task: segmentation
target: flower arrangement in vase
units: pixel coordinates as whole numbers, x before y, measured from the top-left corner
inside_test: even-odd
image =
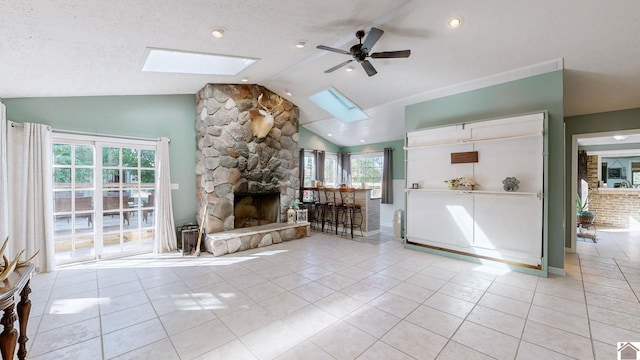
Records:
[[[467,190],[472,190],[479,185],[474,179],[466,177],[459,177],[450,179],[444,181],[450,189]]]

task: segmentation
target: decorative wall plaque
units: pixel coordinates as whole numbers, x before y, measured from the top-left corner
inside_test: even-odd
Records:
[[[463,152],[451,153],[451,164],[468,163],[477,163],[478,161],[478,152],[476,151],[472,151],[470,152]]]

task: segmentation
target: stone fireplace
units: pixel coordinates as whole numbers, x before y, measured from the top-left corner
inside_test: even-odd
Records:
[[[196,139],[197,143],[196,162],[197,199],[199,204],[198,219],[202,217],[202,208],[207,204],[206,229],[207,235],[237,228],[276,222],[286,219],[286,211],[291,203],[298,196],[299,184],[298,107],[265,88],[257,85],[208,84],[197,93]]]

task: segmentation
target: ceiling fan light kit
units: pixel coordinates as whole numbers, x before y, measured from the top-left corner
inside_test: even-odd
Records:
[[[362,30],[356,31],[356,37],[359,41],[359,43],[353,46],[347,51],[322,45],[317,46],[318,49],[329,51],[352,56],[352,59],[343,62],[329,69],[325,70],[325,73],[330,73],[350,63],[354,60],[361,64],[368,76],[372,76],[378,73],[376,70],[367,58],[407,58],[411,55],[411,50],[390,51],[370,53],[371,50],[385,31],[374,27],[372,27],[363,43],[362,39],[363,39],[366,33]]]

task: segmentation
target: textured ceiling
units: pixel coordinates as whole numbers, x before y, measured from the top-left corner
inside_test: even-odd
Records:
[[[289,99],[301,107],[301,123],[323,136],[332,131],[332,141],[340,145],[360,145],[360,138],[369,143],[401,139],[404,134],[401,118],[404,105],[422,94],[431,94],[479,79],[485,79],[517,69],[529,69],[535,64],[558,64],[557,59],[565,59],[565,116],[640,107],[640,0],[622,0],[611,2],[591,0],[538,1],[458,0],[417,1],[376,0],[374,7],[370,1],[216,0],[63,1],[1,0],[0,6],[0,98],[68,96],[167,94],[194,94],[207,83],[239,83],[243,76],[284,96],[287,89],[292,95]],[[258,62],[236,76],[220,76],[144,73],[140,71],[146,47],[165,48],[257,58]],[[409,59],[371,59],[379,74],[369,78],[356,63],[354,72],[336,71],[327,75],[323,71],[349,58],[344,55],[316,50],[318,44],[347,49],[357,41],[354,34],[357,29],[368,30],[373,25],[386,31],[373,50],[378,51],[412,49]],[[306,99],[307,95],[332,85],[370,114],[370,119],[347,125],[341,123]],[[453,14],[464,17],[463,27],[453,31],[445,23]],[[226,37],[216,40],[208,32],[215,26],[226,27]],[[301,39],[309,44],[300,50],[294,46]]]

